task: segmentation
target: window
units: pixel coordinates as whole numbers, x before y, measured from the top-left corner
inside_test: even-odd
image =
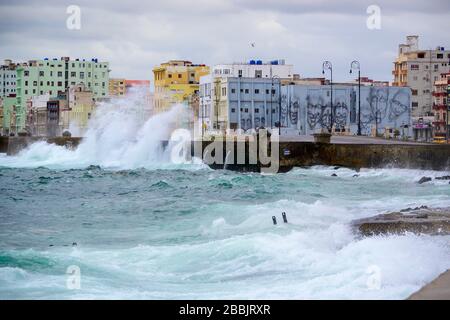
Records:
[[[27,95],[28,94],[28,90],[25,90],[25,94]]]
[[[33,81],[33,86],[37,86],[37,81]]]
[[[222,90],[222,96],[226,96],[226,87],[223,87]]]
[[[235,113],[235,108],[231,108],[231,113]]]
[[[231,93],[235,94],[233,93],[235,93],[235,89],[233,87],[231,90]]]
[[[50,76],[53,76],[53,71],[50,71]]]
[[[57,75],[58,77],[62,77],[62,71],[58,71]]]
[[[266,89],[266,94],[269,94],[270,92],[270,90],[268,89]]]
[[[242,77],[242,70],[238,70],[238,77]]]
[[[255,113],[259,113],[259,108],[255,108]]]
[[[60,81],[58,81],[57,85],[61,87],[62,86],[62,82]]]
[[[418,102],[412,102],[412,106],[413,108],[417,108],[418,106]]]
[[[76,72],[71,72],[71,77],[76,77]]]
[[[27,70],[25,71],[24,72],[24,76],[29,76],[29,71]]]
[[[274,89],[271,90],[272,95],[274,95],[276,92],[276,90]]]
[[[43,86],[43,81],[40,81],[40,86]]]
[[[419,70],[419,65],[416,64],[412,64],[410,67],[411,70]]]
[[[248,108],[245,108],[245,112],[248,113]]]
[[[25,86],[28,86],[28,81],[25,81]]]
[[[172,74],[168,74],[168,78],[172,78]]]
[[[80,79],[84,79],[84,72],[80,72]]]
[[[195,73],[191,73],[191,77],[195,77]]]
[[[418,92],[418,90],[412,89],[411,92],[412,90],[412,95],[415,96],[417,96]]]
[[[44,76],[44,71],[39,71],[39,76],[42,77]]]
[[[437,54],[437,59],[443,59],[443,54],[441,53],[439,54]]]
[[[255,94],[259,94],[259,89],[256,89],[254,90]]]
[[[248,94],[249,93],[249,89],[245,89],[245,94]]]
[[[419,54],[418,52],[418,58],[425,58],[425,53],[424,52],[420,52]]]
[[[178,74],[178,78],[181,79],[182,78],[182,74]]]

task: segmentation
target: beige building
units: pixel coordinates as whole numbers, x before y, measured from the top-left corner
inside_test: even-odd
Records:
[[[126,81],[125,79],[117,78],[111,78],[109,81],[109,94],[111,97],[124,96],[126,93]]]
[[[74,135],[78,135],[82,136],[86,131],[88,127],[88,123],[92,116],[95,110],[95,105],[93,93],[92,91],[82,84],[71,86],[68,90],[68,96],[67,94],[69,111],[68,124],[66,127],[69,130],[75,130],[79,132],[70,132]]]
[[[438,47],[434,50],[424,50],[419,48],[419,36],[413,35],[407,36],[407,40],[406,44],[400,44],[399,47],[398,57],[394,63],[394,68],[392,72],[394,77],[393,86],[409,86],[412,91],[412,116],[417,118],[420,117],[433,116],[433,99],[432,95],[434,82],[439,80],[441,74],[449,71],[450,50],[447,50],[443,47]]]

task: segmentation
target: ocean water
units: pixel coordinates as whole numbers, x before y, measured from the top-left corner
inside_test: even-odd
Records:
[[[450,173],[399,169],[365,169],[357,174],[351,169],[326,167],[297,168],[287,173],[272,175],[213,170],[196,161],[173,165],[156,141],[168,134],[167,123],[179,109],[139,124],[136,116],[119,104],[102,106],[111,109],[94,119],[82,145],[73,151],[39,142],[14,157],[0,156],[0,299],[339,299],[404,299],[450,267],[450,237],[406,234],[399,236],[358,237],[349,227],[352,220],[394,210],[418,206],[450,206],[450,187],[446,181],[434,181],[420,185],[416,182],[423,176],[440,176]],[[67,285],[74,266],[79,270],[79,289]],[[281,212],[286,212],[289,224],[282,223]],[[272,216],[278,217],[278,225],[272,225]]]

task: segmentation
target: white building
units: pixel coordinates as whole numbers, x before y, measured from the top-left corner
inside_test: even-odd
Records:
[[[5,97],[7,97],[12,96],[16,94],[16,64],[12,63],[12,61],[8,59],[6,60],[5,60],[3,65],[0,66],[0,96]]]
[[[251,60],[247,63],[242,63],[222,64],[214,66],[212,70],[212,75],[215,77],[233,77],[256,78],[267,78],[278,77],[282,79],[293,79],[293,65],[289,64],[285,64],[285,60],[276,60],[264,63],[260,60]]]

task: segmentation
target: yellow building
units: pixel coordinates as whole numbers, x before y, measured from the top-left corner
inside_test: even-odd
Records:
[[[189,61],[179,60],[172,60],[158,66],[153,69],[155,90],[154,95],[154,112],[163,112],[168,110],[173,104],[180,103],[190,103],[194,94],[198,93],[200,77],[209,74],[210,71],[208,66],[202,64],[200,65],[196,65]]]
[[[125,79],[111,78],[113,79],[109,79],[109,95],[113,97],[118,96],[124,96],[126,92],[126,81]]]

